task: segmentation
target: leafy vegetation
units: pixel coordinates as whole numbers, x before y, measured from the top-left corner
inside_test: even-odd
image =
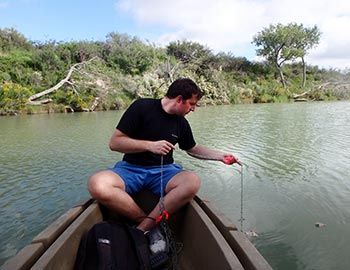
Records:
[[[230,53],[221,52],[215,55],[211,49],[198,43],[185,40],[173,42],[162,48],[125,34],[109,33],[105,41],[39,42],[31,42],[15,29],[9,28],[0,29],[0,114],[33,113],[37,112],[98,110],[121,109],[129,105],[132,100],[142,97],[162,97],[173,80],[180,77],[188,77],[196,81],[206,94],[201,101],[201,105],[216,104],[267,102],[287,102],[301,97],[313,100],[349,99],[349,71],[331,70],[320,69],[316,66],[306,66],[304,58],[308,50],[317,44],[320,34],[316,26],[310,29],[296,24],[282,25],[278,24],[265,29],[256,36],[253,41],[259,47],[257,51],[259,55],[266,57],[266,62],[252,62],[243,57],[237,57]],[[277,47],[281,49],[277,56],[272,53]],[[284,79],[281,86],[281,73]]]

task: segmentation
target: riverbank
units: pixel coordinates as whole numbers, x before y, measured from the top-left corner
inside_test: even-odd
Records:
[[[100,111],[121,110],[126,109],[130,105],[132,101],[130,100],[124,102],[124,106],[116,108],[105,109],[101,107],[98,107],[93,110],[87,109],[73,109],[72,107],[61,104],[48,104],[37,106],[32,105],[28,106],[25,110],[21,111],[13,111],[11,110],[6,112],[0,109],[0,116],[9,116],[24,115],[43,114],[66,113],[74,113],[91,112],[95,111],[96,112]],[[275,102],[263,102],[257,103],[252,99],[241,99],[240,103],[234,104],[226,103],[222,104],[215,104],[215,102],[206,100],[199,103],[197,107],[202,107],[224,105],[254,104],[273,103],[282,103],[305,102],[311,102],[324,101],[326,100],[318,100],[306,98],[302,98],[296,97],[298,98],[289,99],[285,97],[281,97],[280,99],[276,99]],[[330,98],[326,101],[335,101],[335,98]]]
[[[285,62],[280,68],[276,69],[275,63],[267,60],[262,62],[250,61],[244,57],[236,57],[231,53],[215,53],[209,48],[196,42],[186,41],[172,42],[165,47],[159,47],[126,34],[110,33],[106,41],[97,42],[89,41],[56,42],[52,41],[39,44],[32,42],[13,28],[0,29],[0,33],[4,36],[0,64],[0,114],[38,113],[38,109],[28,105],[42,105],[49,113],[52,109],[56,112],[94,110],[106,110],[123,109],[133,100],[143,97],[158,98],[164,96],[169,85],[177,78],[192,78],[204,92],[203,103],[211,105],[253,103],[271,103],[288,102],[297,97],[312,100],[339,100],[350,99],[350,90],[349,71],[320,69],[316,66],[304,66],[302,62]]]

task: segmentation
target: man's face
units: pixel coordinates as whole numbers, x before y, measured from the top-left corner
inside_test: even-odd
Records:
[[[179,103],[178,109],[179,115],[183,115],[183,116],[195,110],[198,101],[198,97],[195,95],[193,95],[192,98],[185,100],[184,101],[181,96],[181,100],[180,98]]]

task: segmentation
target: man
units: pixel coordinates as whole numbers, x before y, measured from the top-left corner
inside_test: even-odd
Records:
[[[201,159],[218,160],[227,164],[240,163],[233,155],[210,149],[196,144],[189,124],[185,118],[188,113],[194,111],[197,103],[202,96],[202,92],[196,84],[190,79],[179,79],[171,84],[164,98],[160,99],[140,99],[134,102],[126,111],[120,120],[110,140],[109,146],[111,150],[124,153],[123,161],[117,162],[114,168],[99,172],[93,175],[88,182],[88,188],[91,195],[102,204],[114,211],[138,222],[137,228],[144,231],[152,229],[155,224],[154,219],[160,215],[160,207],[159,203],[148,215],[136,204],[130,195],[142,189],[148,189],[157,195],[161,196],[160,175],[162,175],[163,189],[165,191],[164,202],[167,213],[173,213],[191,200],[200,189],[200,179],[195,173],[185,170],[179,165],[173,163],[173,152],[177,143],[181,149],[186,151],[190,155]]]

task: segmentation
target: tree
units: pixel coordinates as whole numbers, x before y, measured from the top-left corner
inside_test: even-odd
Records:
[[[170,42],[166,49],[169,56],[174,56],[176,60],[179,60],[186,65],[186,67],[194,71],[198,75],[204,75],[205,71],[209,69],[214,60],[214,56],[210,49],[196,42],[187,41],[183,39],[182,41]]]
[[[210,59],[213,55],[210,49],[196,42],[193,42],[184,40],[182,41],[178,41],[169,43],[167,47],[167,54],[173,56],[177,59],[180,60],[185,63],[202,59],[203,60]]]
[[[244,72],[248,71],[251,65],[251,61],[250,63],[245,57],[234,57],[231,52],[227,53],[221,52],[217,54],[215,58],[217,63],[216,64],[218,67],[218,69],[226,72],[239,71]]]
[[[15,82],[22,85],[26,85],[30,84],[32,74],[33,76],[31,67],[33,62],[32,61],[32,54],[27,51],[15,49],[3,55],[0,55],[0,80],[3,79],[9,81]]]
[[[145,44],[139,39],[135,37],[132,37],[126,34],[110,33],[107,37],[105,45],[103,54],[103,58],[113,67],[119,68],[124,74],[140,75],[147,71],[152,66],[155,55],[155,51],[153,47]]]
[[[253,37],[253,41],[252,43],[259,47],[256,51],[258,56],[264,56],[269,62],[275,66],[278,71],[283,88],[286,88],[286,81],[283,74],[282,67],[283,64],[288,61],[292,61],[298,58],[302,59],[304,67],[304,77],[306,72],[306,68],[304,58],[308,50],[318,44],[320,33],[316,25],[310,29],[305,27],[301,24],[291,23],[285,26],[280,23],[276,25],[271,25],[263,30]]]
[[[314,47],[319,43],[319,38],[320,40],[321,33],[317,27],[318,26],[315,26],[311,28],[303,28],[301,23],[299,27],[299,33],[298,37],[299,41],[296,45],[297,47],[300,51],[300,57],[302,61],[303,71],[303,76],[302,85],[303,89],[305,87],[306,79],[306,71],[305,54],[306,56],[308,50],[312,49]]]
[[[16,30],[13,28],[2,28],[4,29],[0,29],[0,52],[8,52],[15,49],[25,50],[30,51],[33,47],[32,43],[27,40],[24,35],[20,33]]]

